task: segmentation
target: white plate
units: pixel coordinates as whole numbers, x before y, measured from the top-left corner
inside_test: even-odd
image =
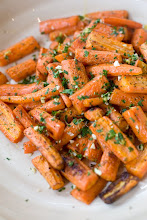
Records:
[[[34,174],[31,170],[32,167],[31,160],[36,154],[31,157],[23,154],[22,143],[17,145],[10,143],[0,132],[0,215],[0,220],[37,220],[44,219],[55,220],[59,219],[82,220],[103,220],[107,219],[118,220],[147,220],[147,210],[146,206],[147,202],[147,179],[145,179],[133,190],[112,205],[105,205],[98,197],[91,205],[87,206],[79,202],[70,196],[70,185],[67,186],[65,191],[62,192],[54,191],[48,188],[48,184],[39,173]],[[131,18],[144,24],[147,24],[147,15],[146,11],[147,7],[147,1],[124,0],[73,0],[27,0],[23,1],[13,0],[0,0],[0,49],[6,48],[12,44],[32,34],[35,36],[42,46],[48,47],[49,44],[48,37],[40,35],[39,30],[38,20],[44,20],[49,18],[62,17],[77,14],[83,14],[89,12],[100,10],[119,9],[125,9],[130,12]],[[4,72],[4,68],[0,68],[0,71]],[[10,157],[10,160],[5,159]]]

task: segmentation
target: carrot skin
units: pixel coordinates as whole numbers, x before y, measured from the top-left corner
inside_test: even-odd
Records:
[[[134,48],[137,52],[138,54],[139,52],[139,45],[140,47],[142,43],[143,44],[147,39],[147,32],[143,29],[136,29],[133,34],[131,42]]]
[[[105,17],[109,17],[128,18],[128,11],[124,10],[115,10],[111,11],[99,11],[86,14],[85,16],[89,18],[90,19],[99,19]]]
[[[8,81],[6,76],[2,73],[0,71],[0,85],[2,85],[6,83]]]
[[[24,142],[23,146],[24,150],[24,154],[35,153],[33,152],[37,151],[37,149],[35,145],[30,141],[26,141],[28,142]]]
[[[83,100],[83,104],[85,107],[89,107],[101,105],[103,103],[103,99],[101,97],[97,97],[95,98],[91,98]]]
[[[147,63],[147,46],[146,42],[142,44],[141,44],[140,48],[139,46],[140,51],[144,58]]]
[[[103,116],[104,114],[103,110],[99,108],[92,108],[90,109],[84,113],[85,119],[86,117],[89,121],[93,121],[97,120]]]

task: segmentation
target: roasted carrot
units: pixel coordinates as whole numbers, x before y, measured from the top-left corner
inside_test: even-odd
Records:
[[[17,60],[33,52],[34,50],[39,49],[40,46],[39,45],[35,38],[33,36],[29,36],[31,37],[28,37],[12,46],[0,52],[0,66],[4,66]]]
[[[41,33],[45,33],[46,34],[51,32],[55,30],[58,30],[62,28],[65,28],[77,25],[77,24],[79,21],[79,17],[77,16],[71,16],[71,17],[56,19],[52,19],[40,22],[40,31]]]
[[[22,104],[23,108],[27,111],[29,111],[39,106],[41,106],[41,101],[35,101],[37,102],[33,102]]]
[[[130,126],[137,137],[142,143],[146,143],[147,141],[147,118],[142,109],[140,106],[136,106],[134,107],[133,107],[123,113],[123,115],[126,120]]]
[[[140,51],[144,58],[147,63],[147,43],[146,42],[144,43],[139,47]]]
[[[86,117],[89,121],[93,121],[97,120],[103,116],[104,114],[103,110],[99,108],[92,108],[90,109],[84,113],[85,119]]]
[[[128,18],[128,11],[124,10],[114,10],[110,11],[99,11],[86,14],[85,16],[89,18],[90,19],[99,19],[105,17],[109,17]]]
[[[6,76],[2,73],[0,71],[0,85],[2,85],[6,83],[8,81]]]
[[[59,171],[55,170],[48,162],[44,157],[40,155],[41,156],[38,156],[32,159],[32,162],[33,164],[40,173],[46,180],[54,191],[55,190],[62,188],[65,185],[61,175],[60,175]]]
[[[75,31],[73,35],[73,38],[74,40],[80,36],[81,31]]]
[[[72,106],[68,108],[66,108],[62,111],[59,113],[59,119],[64,122],[66,123],[70,123],[73,119],[73,118],[77,118],[78,116],[78,118],[82,116],[80,115],[79,114],[76,109]]]
[[[31,74],[35,73],[36,68],[36,64],[34,60],[30,59],[29,60],[22,62],[24,63],[17,64],[17,65],[10,68],[6,70],[6,72],[11,78],[17,82],[27,77],[28,76],[33,75]]]
[[[114,89],[111,95],[110,100],[110,104],[114,104],[115,105],[127,107],[136,105],[140,105],[144,111],[147,111],[147,95],[142,94],[126,93],[118,89]]]
[[[64,168],[61,172],[63,176],[75,185],[80,189],[84,191],[88,190],[89,189],[97,182],[98,178],[96,174],[87,166],[81,161],[75,157],[72,157],[65,152],[66,153],[62,153],[62,157],[65,163],[65,167]]]
[[[90,126],[91,131],[96,135],[97,139],[98,140],[103,143],[107,147],[123,162],[126,163],[134,159],[138,156],[138,152],[135,147],[127,137],[126,135],[121,132],[121,131],[108,117],[104,116],[101,118],[96,122]]]
[[[24,133],[27,138],[34,144],[41,153],[47,160],[51,165],[53,167],[58,170],[63,169],[64,164],[62,159],[59,153],[52,145],[52,144],[49,139],[44,136],[44,135],[39,133],[39,132],[34,130],[34,128],[30,127],[26,129],[25,129]]]
[[[147,64],[142,61],[139,59],[135,62],[135,66],[140,67],[141,68],[143,73],[146,73],[147,71]]]
[[[124,26],[129,28],[136,29],[142,28],[142,24],[128,19],[122,18],[118,18],[111,16],[113,17],[108,17],[102,18],[102,22],[107,23],[105,24],[110,24],[116,26]]]
[[[0,102],[0,129],[9,140],[14,143],[17,143],[22,140],[23,136],[23,132],[24,128],[23,127],[17,120],[14,116],[13,112],[10,107],[1,101]]]
[[[86,111],[86,107],[83,104],[83,100],[87,98],[94,98],[101,94],[106,92],[107,86],[109,85],[108,81],[106,77],[102,75],[99,75],[94,78],[94,79],[89,82],[81,89],[76,92],[72,95],[70,97],[71,100],[73,105],[80,114],[85,111]]]
[[[134,33],[133,29],[125,27],[123,27],[124,29],[125,34],[124,37],[123,41],[126,42],[131,43],[132,35],[133,37],[133,31]]]
[[[105,182],[107,181],[101,178],[99,178],[95,185],[92,186],[89,190],[85,191],[79,190],[81,189],[76,188],[71,191],[71,195],[78,200],[87,204],[87,205],[91,204],[94,199],[96,198],[106,185],[107,182]]]
[[[97,97],[95,98],[91,98],[83,100],[83,105],[86,107],[90,107],[99,105],[103,103],[103,99],[101,97]]]
[[[52,41],[50,45],[49,44],[49,49],[52,49],[53,50],[58,48],[59,43],[56,41]]]
[[[63,60],[72,59],[74,57],[72,57],[67,53],[63,53],[56,55],[55,58],[58,62],[62,62]]]
[[[57,52],[60,53],[64,53],[65,51],[68,52],[71,44],[71,38],[70,37],[66,37],[62,44],[59,44],[58,49],[57,47]]]
[[[75,58],[79,61],[83,63],[85,65],[93,65],[97,64],[112,63],[116,61],[117,59],[121,64],[122,60],[121,55],[119,55],[119,54],[107,51],[101,51],[86,49],[76,49],[75,52]]]
[[[6,104],[11,108],[12,112],[17,106],[17,104],[9,103],[10,104]]]
[[[26,141],[28,142],[24,142],[23,146],[24,150],[24,154],[34,153],[37,149],[35,145],[30,141]]]
[[[145,145],[139,145],[141,146],[139,152],[139,154],[137,158],[131,161],[125,165],[128,172],[140,178],[140,179],[144,177],[147,172],[147,144],[143,144]]]
[[[79,36],[71,43],[70,50],[72,53],[75,53],[76,49],[84,49],[86,46],[86,42],[87,36],[85,36],[83,37]]]
[[[143,44],[147,39],[147,32],[143,29],[136,29],[133,34],[131,42],[134,48],[137,52],[138,54],[139,52],[139,45],[140,47],[142,43]]]

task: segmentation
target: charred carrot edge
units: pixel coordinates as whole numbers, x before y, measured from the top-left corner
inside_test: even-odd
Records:
[[[127,137],[126,135],[122,133],[120,129],[106,116],[104,116],[101,118],[96,122],[90,126],[91,131],[96,135],[98,142],[101,142],[107,147],[124,163],[126,163],[134,159],[138,156],[138,152],[135,147]]]
[[[70,123],[73,119],[74,118],[80,118],[81,116],[73,106],[70,107],[65,109],[59,113],[59,119],[64,122],[66,123]]]
[[[21,104],[33,102],[41,100],[42,97],[44,97],[44,101],[46,99],[52,98],[51,97],[59,94],[59,91],[57,90],[55,91],[54,89],[56,88],[54,83],[53,83],[49,85],[36,92],[20,96],[0,96],[0,100],[1,100],[8,103],[16,103]]]
[[[26,61],[24,61],[24,62],[10,68],[6,70],[6,72],[11,78],[17,82],[27,77],[28,76],[32,75],[35,72],[36,68],[36,64],[34,60],[30,59]]]
[[[34,153],[37,149],[35,145],[30,141],[26,141],[28,142],[24,142],[23,146],[24,148],[24,154]]]
[[[143,29],[136,29],[133,34],[131,42],[135,50],[139,53],[139,45],[140,47],[142,43],[143,44],[147,39],[147,32]]]
[[[114,89],[111,95],[110,100],[110,104],[114,104],[115,105],[127,107],[137,105],[141,105],[143,110],[146,111],[147,111],[147,95],[141,94],[126,93],[118,89]]]
[[[34,37],[33,36],[29,36],[31,37],[26,38],[23,40],[8,48],[0,52],[0,66],[4,66],[17,60],[31,53],[35,50],[40,48],[39,44],[38,43]]]
[[[95,185],[93,185],[90,189],[86,191],[82,191],[77,188],[76,188],[71,191],[71,195],[78,200],[87,204],[87,205],[91,204],[94,199],[96,198],[106,185],[107,182],[105,182],[107,181],[101,178],[99,178]]]
[[[63,28],[69,27],[77,25],[77,24],[79,21],[79,17],[77,16],[70,16],[72,17],[64,18],[56,19],[52,19],[40,22],[40,31],[41,33],[45,33],[46,34],[51,32],[55,30],[57,30]]]
[[[86,107],[90,107],[100,105],[103,103],[103,99],[101,97],[97,97],[95,98],[91,98],[83,100],[83,105]]]
[[[2,73],[0,71],[0,85],[2,85],[6,83],[8,81],[6,76]]]
[[[52,41],[49,47],[49,49],[52,49],[53,50],[58,48],[59,43],[56,41]]]
[[[17,120],[14,116],[13,112],[10,107],[1,101],[0,102],[0,129],[9,140],[14,143],[17,143],[22,140],[23,136],[23,132],[24,128],[23,127]]]
[[[62,157],[64,161],[65,165],[64,169],[61,172],[63,176],[75,185],[80,189],[84,191],[88,190],[89,189],[97,182],[98,178],[98,176],[87,166],[81,161],[78,158],[72,157],[66,153],[62,153]],[[81,170],[80,171],[80,172],[77,171]]]
[[[63,169],[64,163],[63,165],[63,161],[59,153],[52,145],[52,144],[49,139],[45,137],[45,136],[34,130],[34,128],[30,127],[24,130],[24,132],[25,136],[34,144],[41,153],[47,160],[51,165],[53,167],[58,170]]]
[[[43,110],[38,108],[39,109],[34,109],[29,112],[32,117],[41,124],[45,126],[49,133],[49,134],[53,139],[58,140],[62,137],[64,131],[65,125],[65,124],[48,113]]]
[[[46,180],[54,191],[55,190],[62,188],[65,185],[62,177],[59,172],[59,171],[56,170],[52,167],[51,166],[46,159],[42,156],[38,156],[34,158],[33,157],[32,162],[33,164],[40,173]]]
[[[139,59],[138,59],[135,64],[135,66],[140,67],[142,70],[143,74],[147,72],[147,64],[146,64],[142,61]]]
[[[140,149],[139,152],[139,156],[135,159],[132,161],[131,161],[125,165],[126,168],[129,173],[131,173],[131,174],[136,176],[141,179],[142,178],[144,177],[147,172],[147,144],[144,144],[143,149]]]
[[[114,10],[112,11],[99,11],[86,14],[85,16],[91,19],[99,19],[105,17],[109,17],[128,18],[128,11],[124,10]]]
[[[90,109],[84,113],[85,119],[86,117],[89,121],[93,121],[97,120],[103,116],[104,114],[103,110],[99,108],[92,108]]]
[[[130,126],[137,137],[142,143],[146,143],[147,141],[147,118],[142,109],[140,106],[136,106],[134,107],[133,107],[123,113],[123,115],[126,120]]]
[[[21,105],[18,105],[13,111],[13,112],[15,116],[20,122],[24,127],[25,128],[27,128],[31,126],[35,126],[37,124],[35,124],[30,116]]]
[[[147,43],[146,42],[144,43],[139,47],[140,51],[144,58],[147,63]]]

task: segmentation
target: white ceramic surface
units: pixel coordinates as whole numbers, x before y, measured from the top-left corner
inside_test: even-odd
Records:
[[[107,205],[97,198],[89,207],[81,203],[71,197],[69,193],[72,185],[66,185],[66,190],[62,192],[54,191],[48,188],[48,184],[39,173],[33,173],[31,169],[32,167],[31,160],[36,154],[32,156],[26,155],[23,154],[22,143],[16,144],[10,143],[0,132],[0,220],[41,220],[57,220],[58,218],[66,220],[103,220],[107,219],[112,220],[147,220],[147,210],[146,206],[147,202],[147,178],[140,182],[137,187],[112,205]],[[38,20],[44,20],[50,18],[60,17],[78,14],[83,14],[89,12],[100,10],[119,9],[125,9],[129,11],[132,19],[147,24],[147,15],[146,11],[147,7],[147,0],[96,0],[23,0],[0,0],[0,50],[1,50],[18,41],[32,34],[35,36],[42,46],[48,47],[49,44],[48,37],[40,35],[39,31]],[[4,68],[0,68],[0,71],[4,72]],[[10,160],[5,159],[10,157]],[[27,56],[24,60],[28,58]],[[14,64],[9,65],[13,66]]]

